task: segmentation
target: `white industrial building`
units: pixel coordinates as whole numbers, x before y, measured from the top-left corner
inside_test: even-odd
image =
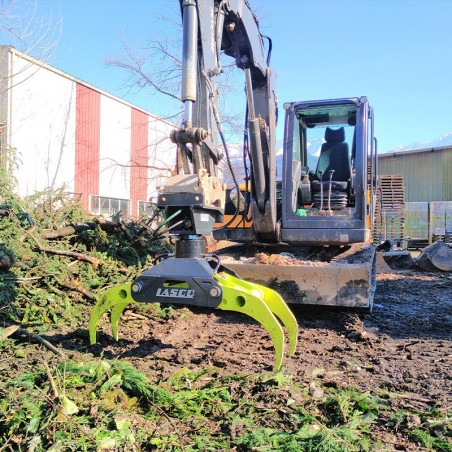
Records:
[[[18,193],[24,197],[49,188],[54,189],[62,187],[68,192],[79,196],[84,207],[93,213],[113,213],[120,210],[127,215],[137,216],[140,208],[145,207],[148,200],[156,195],[156,188],[168,177],[175,162],[175,145],[170,142],[169,135],[174,125],[23,53],[10,46],[0,46],[0,158],[10,152],[14,160],[13,171],[18,183]]]

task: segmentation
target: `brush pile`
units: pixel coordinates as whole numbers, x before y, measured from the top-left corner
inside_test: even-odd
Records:
[[[130,281],[144,268],[150,267],[155,256],[171,248],[154,233],[161,220],[157,212],[153,218],[145,217],[138,221],[126,221],[119,215],[108,218],[88,216],[80,207],[76,199],[69,197],[62,191],[50,193],[42,193],[24,201],[12,195],[1,200],[0,211],[0,319],[5,321],[44,325],[58,322],[63,318],[73,325],[86,321],[89,310],[100,291],[105,287]]]

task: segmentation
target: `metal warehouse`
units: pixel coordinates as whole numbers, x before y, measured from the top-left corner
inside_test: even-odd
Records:
[[[175,161],[175,147],[169,140],[170,131],[176,127],[170,123],[23,53],[10,46],[0,46],[0,157],[13,152],[14,164],[14,174],[18,182],[18,193],[23,197],[48,188],[55,189],[64,186],[66,191],[80,196],[83,206],[93,213],[113,213],[120,210],[128,215],[137,215],[140,208],[145,209],[148,200],[156,194],[156,189],[170,173]]]
[[[404,180],[405,207],[404,214],[405,237],[412,241],[424,244],[437,240],[452,241],[452,146],[446,146],[433,148],[378,155],[378,169],[379,175],[402,175]]]
[[[405,202],[412,202],[445,201],[452,201],[452,146],[433,148],[384,154],[378,155],[378,171],[380,175],[391,174],[398,174],[403,175],[405,188]]]

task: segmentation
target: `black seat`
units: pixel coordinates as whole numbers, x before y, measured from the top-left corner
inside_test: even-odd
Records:
[[[337,190],[346,190],[351,176],[351,171],[348,144],[344,142],[345,138],[344,128],[334,129],[327,127],[325,134],[325,138],[326,142],[322,144],[321,151],[315,174],[318,180],[313,180],[313,191],[320,191],[320,181],[323,180],[325,187],[325,182],[329,181],[329,171],[334,170],[332,181],[332,189]]]
[[[345,207],[349,201],[349,190],[351,175],[351,169],[348,144],[344,142],[345,138],[344,127],[337,129],[333,129],[327,128],[325,134],[325,142],[322,146],[315,174],[317,180],[312,181],[313,198],[315,206],[321,210],[328,205],[333,209],[337,210]],[[332,174],[332,178],[330,183],[330,170],[335,170]]]
[[[342,145],[348,146],[347,143],[344,143],[345,139],[345,132],[343,127],[338,129],[334,129],[327,127],[325,131],[325,143],[322,144],[321,149],[321,153],[329,149]]]

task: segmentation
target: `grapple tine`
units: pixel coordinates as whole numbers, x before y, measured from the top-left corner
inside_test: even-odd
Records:
[[[111,312],[110,320],[111,322],[112,334],[115,340],[119,340],[118,329],[118,325],[119,319],[123,312],[125,308],[129,305],[135,301],[133,299],[125,301],[126,302],[120,303],[114,306]]]
[[[298,334],[298,324],[294,315],[282,298],[276,291],[261,285],[247,281],[228,275],[231,280],[233,279],[241,285],[251,291],[255,292],[258,297],[264,300],[268,307],[272,312],[281,322],[287,331],[289,340],[289,351],[290,355],[294,354],[296,349]]]
[[[99,321],[103,314],[111,308],[113,308],[111,315],[112,333],[115,339],[118,340],[118,322],[119,318],[126,306],[134,302],[130,292],[131,288],[131,284],[123,284],[111,288],[103,292],[94,306],[90,316],[89,325],[89,336],[91,345],[96,343],[97,326]]]
[[[247,281],[243,281],[230,275],[229,276],[239,282],[242,286],[247,288],[251,291],[255,291],[260,294],[259,297],[264,300],[268,307],[272,312],[281,322],[287,331],[289,340],[289,355],[294,355],[297,343],[298,335],[298,324],[294,315],[282,298],[277,292],[267,287]]]
[[[219,309],[235,311],[246,314],[258,321],[266,330],[272,339],[275,351],[275,362],[274,369],[279,370],[281,366],[284,353],[284,335],[283,330],[280,324],[261,296],[259,290],[253,289],[250,290],[250,286],[246,284],[241,280],[225,273],[218,273],[215,277],[223,292],[223,297],[222,301],[218,306]]]

